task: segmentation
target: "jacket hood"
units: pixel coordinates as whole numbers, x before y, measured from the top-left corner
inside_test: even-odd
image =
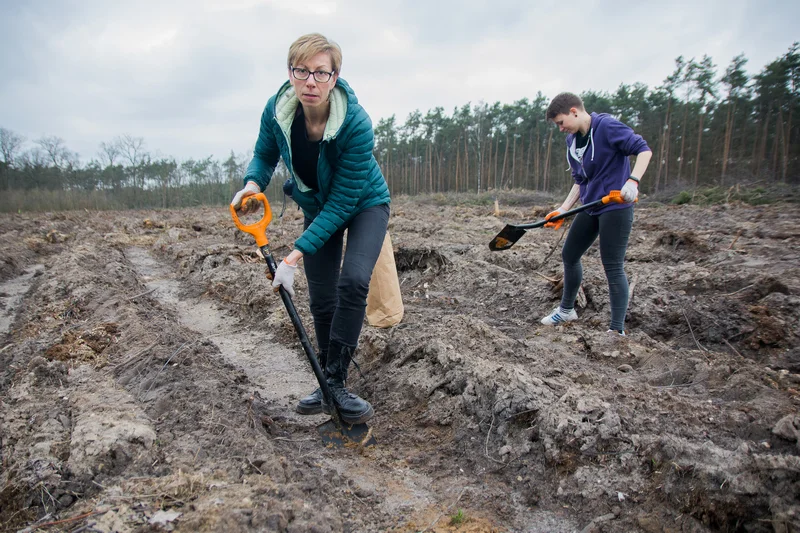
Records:
[[[344,79],[338,78],[335,86],[331,91],[329,96],[330,106],[330,114],[324,131],[322,141],[328,141],[335,138],[350,115],[354,114],[358,100],[353,90]],[[275,100],[275,116],[282,129],[288,134],[298,106],[300,102],[288,79],[277,92]]]

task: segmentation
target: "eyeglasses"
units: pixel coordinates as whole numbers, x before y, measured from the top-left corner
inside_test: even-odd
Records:
[[[314,71],[312,72],[304,68],[291,68],[291,71],[294,78],[298,80],[307,80],[311,74],[313,74],[314,80],[320,83],[324,83],[329,81],[333,74],[333,72],[319,71]]]

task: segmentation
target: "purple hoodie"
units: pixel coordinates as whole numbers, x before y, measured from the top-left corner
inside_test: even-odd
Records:
[[[628,126],[605,113],[591,113],[589,141],[583,154],[582,161],[578,159],[575,149],[575,133],[566,136],[567,158],[574,181],[580,186],[580,198],[583,205],[601,198],[613,190],[620,190],[630,176],[631,170],[628,157],[650,150],[645,140]],[[606,211],[631,207],[630,204],[611,204],[589,209],[588,214],[596,215]]]

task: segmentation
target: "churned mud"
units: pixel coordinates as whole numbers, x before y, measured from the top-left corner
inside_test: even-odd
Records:
[[[608,337],[608,292],[596,245],[586,254],[578,321],[555,329],[538,323],[557,303],[560,296],[562,231],[530,230],[512,249],[492,253],[486,245],[506,223],[540,219],[556,201],[518,194],[491,206],[459,204],[436,196],[394,201],[390,227],[405,306],[403,323],[387,330],[364,326],[350,387],[373,403],[376,415],[369,423],[378,446],[326,447],[315,430],[327,417],[296,415],[293,405],[317,386],[285,310],[264,275],[265,265],[250,237],[235,228],[225,207],[186,210],[3,215],[0,220],[0,428],[1,439],[0,530],[9,531],[553,532],[800,532],[800,233],[798,204],[682,206],[643,202],[638,208],[627,262],[631,299],[625,339]],[[302,227],[298,211],[290,209],[268,229],[273,255],[283,258]],[[306,329],[314,338],[304,278],[297,275],[295,301]]]

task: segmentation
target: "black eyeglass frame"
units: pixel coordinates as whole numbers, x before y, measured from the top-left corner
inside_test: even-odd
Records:
[[[292,75],[295,79],[303,81],[308,79],[311,74],[318,83],[327,83],[332,77],[335,73],[335,71],[329,72],[319,70],[311,72],[307,69],[303,68],[292,67],[291,69]],[[305,72],[305,76],[298,75],[298,71]],[[324,79],[320,79],[320,76],[324,77]]]

